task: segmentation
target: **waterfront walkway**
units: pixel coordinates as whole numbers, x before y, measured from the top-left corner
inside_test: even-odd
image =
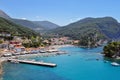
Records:
[[[35,65],[45,66],[50,67],[56,67],[57,65],[53,63],[48,63],[40,61],[29,60],[25,60],[13,59],[8,59],[7,61],[11,62],[20,63],[30,64]]]

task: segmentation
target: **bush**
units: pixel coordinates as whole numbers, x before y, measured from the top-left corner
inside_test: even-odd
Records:
[[[110,43],[103,48],[103,53],[104,53],[106,57],[115,57],[113,56],[117,57],[115,56],[120,56],[120,42],[112,42]]]

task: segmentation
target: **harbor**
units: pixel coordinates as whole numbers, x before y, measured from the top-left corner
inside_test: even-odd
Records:
[[[8,62],[4,63],[3,68],[4,72],[3,77],[4,80],[31,80],[29,79],[36,80],[82,80],[80,79],[85,80],[118,80],[118,78],[120,71],[120,67],[118,66],[119,67],[112,66],[110,61],[106,61],[106,63],[103,61],[105,61],[102,55],[98,54],[102,51],[102,48],[86,49],[81,48],[77,47],[64,47],[66,48],[62,48],[59,50],[64,50],[68,52],[68,54],[66,55],[55,56],[43,57],[33,57],[27,58],[27,60],[39,61],[50,62],[57,64],[57,67],[47,67],[39,65],[35,65],[22,63],[14,63]],[[115,77],[110,77],[108,76],[112,75]],[[29,55],[33,55],[35,54],[31,54]],[[51,53],[50,53],[48,54],[53,54]],[[25,60],[26,60],[26,58],[24,58]],[[67,56],[70,55],[72,56]],[[90,60],[85,60],[88,59]],[[100,60],[95,60],[98,59]],[[100,74],[97,73],[99,72]],[[87,78],[86,76],[87,73]],[[88,67],[89,65],[89,69]],[[94,65],[95,64],[97,65]]]

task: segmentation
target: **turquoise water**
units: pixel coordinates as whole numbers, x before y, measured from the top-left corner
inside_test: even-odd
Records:
[[[102,47],[97,48],[93,49],[86,49],[75,47],[64,47],[66,48],[61,48],[61,50],[64,50],[68,52],[70,54],[57,56],[43,57],[33,57],[30,59],[42,60],[46,62],[52,62],[57,64],[58,66],[54,68],[45,67],[32,65],[25,64],[21,64],[5,63],[4,66],[4,71],[3,80],[117,80],[119,79],[120,71],[120,67],[117,67],[111,66],[110,62],[106,63],[105,64],[102,55],[99,53],[102,52]],[[98,59],[100,60],[95,60]]]

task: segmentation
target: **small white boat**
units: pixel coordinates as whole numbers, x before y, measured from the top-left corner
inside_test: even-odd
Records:
[[[111,65],[116,66],[120,66],[120,64],[116,63],[117,62],[112,62]]]

